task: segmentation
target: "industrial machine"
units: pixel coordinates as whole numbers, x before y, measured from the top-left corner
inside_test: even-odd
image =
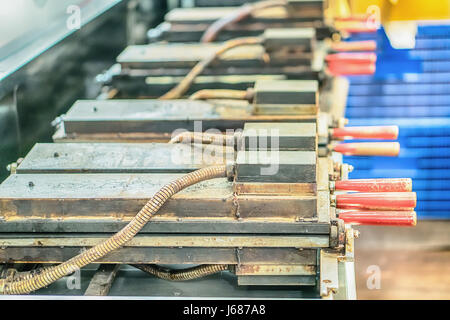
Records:
[[[0,294],[27,294],[45,288],[93,263],[100,263],[99,272],[108,279],[99,290],[88,290],[89,294],[106,295],[112,285],[119,266],[128,265],[166,281],[194,281],[218,273],[228,275],[233,288],[245,288],[253,292],[277,287],[276,297],[294,290],[301,298],[356,299],[354,276],[354,245],[359,233],[352,228],[352,224],[411,226],[416,225],[416,197],[410,179],[347,179],[353,167],[342,162],[342,155],[395,156],[399,153],[398,128],[394,126],[347,127],[343,116],[346,92],[345,80],[334,77],[348,71],[353,74],[372,73],[375,60],[372,44],[322,44],[322,49],[316,50],[315,28],[298,28],[297,23],[323,20],[322,1],[289,1],[276,2],[277,15],[250,21],[246,28],[256,28],[261,36],[234,39],[221,44],[150,44],[143,47],[129,47],[119,57],[121,82],[110,81],[98,100],[79,100],[55,122],[54,143],[38,144],[25,157],[10,165],[11,174],[0,186],[0,263],[7,265],[0,281]],[[223,88],[210,81],[200,91],[193,85],[203,72],[208,75],[240,78],[250,75],[244,86]],[[170,91],[164,94],[161,84],[165,75],[170,77]],[[134,92],[135,76],[148,87]],[[190,30],[206,30],[202,22],[190,23]],[[271,7],[275,1],[254,4]],[[303,69],[315,74],[304,78]],[[144,95],[161,99],[138,99]],[[343,53],[339,51],[365,51],[361,53]],[[260,73],[269,74],[269,78],[259,77]],[[98,287],[95,275],[91,283]],[[365,141],[341,142],[348,139]]]
[[[283,27],[294,28],[315,27],[320,40],[328,37],[334,28],[325,15],[326,7],[324,0],[313,1],[293,0],[270,1],[255,1],[251,3],[246,2],[234,7],[224,7],[220,6],[214,7],[212,3],[207,7],[189,8],[179,8],[171,10],[165,17],[165,21],[155,28],[148,32],[149,41],[191,42],[200,42],[222,41],[238,37],[260,35],[266,28],[278,28]],[[363,31],[370,29],[358,20],[354,20],[351,24],[346,23],[354,29],[358,26]]]
[[[310,83],[310,92],[298,89],[296,99],[305,106],[303,113],[310,116],[307,122],[253,122],[245,124],[243,132],[228,139],[221,134],[201,135],[202,143],[213,135],[212,145],[231,147],[222,154],[215,148],[211,154],[201,147],[186,144],[175,136],[171,143],[139,144],[78,143],[37,145],[0,187],[0,201],[4,220],[1,225],[3,235],[2,260],[19,263],[46,262],[67,264],[62,257],[74,256],[81,248],[94,247],[82,253],[78,266],[100,259],[101,263],[132,264],[149,273],[171,280],[191,279],[226,270],[235,274],[239,285],[296,286],[313,288],[311,297],[354,297],[354,288],[349,288],[346,279],[339,276],[339,268],[352,268],[354,230],[346,223],[415,225],[415,194],[411,192],[411,181],[407,179],[381,180],[346,180],[350,168],[333,160],[329,152],[328,137],[396,138],[396,129],[391,127],[371,128],[336,128],[330,130],[320,122],[315,91]],[[368,154],[378,153],[395,156],[397,144],[376,143],[369,145],[339,144],[344,152]],[[108,241],[108,233],[129,230],[136,223],[141,223],[140,232],[115,250],[115,244],[105,245],[105,253],[92,251]],[[20,274],[3,281],[3,291],[9,293],[22,293],[36,283],[29,281],[24,290],[15,284],[27,282],[27,277],[39,277],[45,270],[40,273]],[[201,265],[184,271],[166,271],[153,264],[197,264]],[[147,193],[155,193],[158,189],[162,190],[135,216],[147,199]],[[171,188],[184,189],[184,185],[192,186],[170,197]],[[153,215],[142,218],[138,216],[154,211],[159,214],[147,224]],[[263,90],[263,97],[273,105],[273,97]],[[343,190],[360,191],[352,194],[338,194]],[[153,201],[168,201],[163,207]],[[261,92],[256,90],[254,98],[258,101]],[[306,106],[305,101],[308,97],[313,108]],[[232,130],[232,125],[225,121],[224,126]],[[230,140],[240,147],[228,144],[224,140]],[[106,127],[93,122],[94,127]],[[125,128],[117,123],[112,127]]]
[[[179,82],[181,77],[187,74],[194,65],[211,57],[215,57],[209,66],[205,68],[192,85],[191,91],[214,87],[229,89],[245,89],[257,79],[263,76],[269,79],[314,79],[326,82],[329,75],[347,75],[372,74],[375,68],[376,56],[372,51],[376,50],[374,41],[347,42],[317,41],[315,28],[276,28],[265,30],[261,36],[255,37],[238,38],[224,43],[158,43],[146,45],[130,46],[123,51],[117,59],[118,64],[112,67],[104,76],[106,81],[119,91],[119,97],[158,97]]]

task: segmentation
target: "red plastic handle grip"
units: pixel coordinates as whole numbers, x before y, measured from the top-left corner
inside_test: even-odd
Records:
[[[395,178],[393,179],[359,179],[343,180],[335,181],[335,190],[349,191],[370,192],[412,192],[412,180],[409,178]]]
[[[375,63],[362,64],[342,63],[330,63],[328,66],[328,71],[331,75],[336,76],[340,76],[361,75],[372,75],[376,72],[376,67]]]
[[[376,41],[372,40],[368,40],[366,41],[346,41],[332,42],[330,48],[331,46],[331,50],[339,52],[354,51],[375,51],[377,47],[377,45]]]
[[[369,225],[394,226],[415,226],[417,223],[417,217],[415,211],[341,211],[338,217],[348,224]]]
[[[398,126],[361,126],[357,127],[350,127],[338,128],[332,129],[332,136],[335,138],[339,138],[362,139],[369,139],[392,140],[396,140],[398,137],[399,130]]]
[[[328,54],[325,59],[328,63],[338,62],[341,63],[364,64],[371,63],[375,63],[377,59],[377,57],[375,53],[371,52],[344,52],[340,53]]]
[[[363,142],[359,143],[343,143],[339,144],[334,147],[334,151],[341,153],[345,155],[362,156],[398,156],[400,149],[400,144],[397,142]]]
[[[402,210],[415,208],[416,204],[416,192],[381,192],[379,193],[357,193],[336,195],[336,207],[341,209],[354,207],[357,208],[379,210]]]

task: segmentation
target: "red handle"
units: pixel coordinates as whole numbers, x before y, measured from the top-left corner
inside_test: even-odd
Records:
[[[358,51],[375,51],[377,47],[377,45],[376,41],[372,40],[368,40],[366,41],[344,41],[332,42],[330,48],[331,46],[331,50],[339,52]]]
[[[397,142],[364,142],[360,143],[343,143],[339,144],[334,147],[334,151],[341,153],[345,155],[362,156],[398,156],[400,149],[400,144]]]
[[[341,53],[328,54],[325,59],[328,63],[338,62],[340,63],[363,64],[375,63],[377,59],[376,53],[372,52],[343,52]]]
[[[350,127],[338,128],[332,129],[332,136],[335,138],[339,138],[362,139],[369,139],[392,140],[396,140],[398,137],[399,130],[398,126],[361,126],[357,127]]]
[[[416,213],[413,211],[348,211],[341,211],[338,217],[348,224],[369,225],[396,226],[414,226],[417,224],[417,220]]]
[[[416,192],[381,192],[379,193],[356,193],[336,195],[336,207],[341,209],[356,208],[380,210],[394,210],[411,209],[416,206]]]
[[[328,63],[328,71],[331,75],[335,76],[339,76],[362,75],[373,75],[376,70],[376,63],[370,63],[362,64],[358,63],[356,64],[348,63]]]
[[[396,179],[361,179],[341,180],[335,181],[335,190],[349,191],[370,192],[412,192],[412,180],[409,178],[398,178]]]

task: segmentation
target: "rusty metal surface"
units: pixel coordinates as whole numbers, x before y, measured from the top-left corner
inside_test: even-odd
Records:
[[[264,30],[263,36],[265,40],[264,45],[267,51],[278,50],[282,46],[286,46],[297,49],[298,53],[305,52],[310,52],[314,50],[316,37],[316,33],[314,28],[272,28]]]
[[[228,75],[231,68],[220,68],[208,69],[201,75],[196,78],[187,94],[188,95],[200,90],[213,88],[222,89],[231,89],[244,90],[252,86],[256,79],[299,79],[316,80],[320,78],[318,70],[303,66],[274,68],[269,67],[261,68],[232,68],[233,75]],[[113,75],[109,84],[118,90],[121,98],[155,98],[160,96],[167,92],[181,81],[182,77],[188,73],[190,69],[183,68],[179,69],[146,69],[132,70],[128,69],[122,70],[120,74]],[[257,75],[258,71],[262,76]]]
[[[318,221],[322,222],[326,222],[329,223],[331,218],[335,216],[334,207],[330,207],[330,195],[329,191],[323,191],[323,190],[317,192],[317,202],[318,200],[317,211]]]
[[[223,41],[238,37],[259,36],[267,28],[298,28],[313,27],[316,29],[317,39],[322,40],[330,36],[331,32],[330,28],[321,21],[317,21],[279,22],[272,22],[269,24],[259,23],[237,26],[231,26],[223,30],[218,36],[216,40],[219,41]],[[198,24],[172,23],[166,23],[163,25],[167,28],[157,36],[157,40],[160,40],[172,42],[199,42],[204,32],[209,25],[200,23]]]
[[[320,250],[320,295],[324,298],[328,299],[332,299],[334,294],[337,293],[339,286],[338,263],[338,253],[331,251],[324,250]]]
[[[316,283],[316,276],[303,276],[298,276],[238,276],[238,285],[245,285],[249,286],[253,285],[258,286],[314,286]]]
[[[156,44],[128,46],[117,58],[117,62],[121,64],[123,68],[169,68],[192,67],[201,60],[210,56],[220,48],[222,44],[216,43],[203,44],[187,43],[174,43],[162,44],[156,43]],[[264,60],[264,48],[259,45],[248,45],[231,49],[219,57],[217,61],[213,63],[212,67],[220,65],[225,66],[241,65],[242,66],[260,66],[266,64]],[[302,60],[306,61],[306,57]]]
[[[111,85],[118,89],[122,98],[129,98],[144,97],[155,98],[161,96],[172,88],[181,81],[182,76],[168,76],[166,73],[159,76],[154,76],[146,70],[137,72],[134,70],[124,70],[121,74],[113,75]],[[200,90],[213,88],[222,89],[230,89],[245,90],[253,85],[257,79],[286,79],[286,76],[279,74],[253,74],[243,75],[201,75],[196,78],[187,94],[190,95]],[[316,77],[316,73],[309,76]],[[182,72],[185,74],[186,70]]]
[[[115,265],[111,264],[103,264],[105,265],[100,265],[98,269],[92,278],[87,289],[84,294],[86,296],[107,296],[115,279],[118,272],[120,268],[119,264]]]
[[[317,134],[316,123],[279,123],[262,122],[258,123],[246,123],[242,135],[243,136],[246,150],[260,148],[264,148],[284,150],[294,150],[315,151],[317,147]],[[272,141],[276,141],[276,144],[272,145]]]
[[[236,266],[235,273],[237,275],[276,275],[280,276],[293,275],[316,275],[316,265],[282,265],[278,264],[276,265],[240,265]]]
[[[140,232],[141,234],[150,233],[162,233],[166,234],[181,233],[204,233],[213,234],[217,233],[228,234],[330,234],[330,225],[326,223],[299,221],[292,221],[292,219],[268,218],[263,220],[256,218],[236,219],[236,217],[222,218],[174,218],[176,217],[161,218],[155,217],[152,222],[147,224]],[[90,217],[86,218],[58,217],[52,217],[30,218],[25,216],[4,220],[3,216],[0,225],[0,232],[5,233],[52,233],[56,234],[65,233],[114,233],[120,231],[131,219],[131,217],[121,219],[107,218],[98,218]]]
[[[270,235],[222,235],[218,234],[212,235],[201,234],[197,235],[138,235],[124,245],[124,247],[174,247],[229,248],[320,248],[329,246],[329,239],[328,235],[284,235],[280,236]],[[104,235],[80,235],[76,234],[66,235],[42,234],[31,235],[31,234],[19,235],[10,234],[6,235],[0,235],[0,247],[4,248],[11,247],[92,247],[107,239]]]
[[[310,56],[299,59],[300,62],[304,61],[309,63],[303,64],[283,63],[286,59],[284,56],[277,59],[272,59],[272,64],[260,64],[251,66],[241,61],[235,60],[233,65],[225,65],[217,64],[203,71],[201,76],[196,79],[196,84],[206,83],[207,80],[216,80],[220,77],[226,76],[232,73],[234,77],[239,76],[251,76],[259,73],[268,76],[284,76],[289,79],[319,80],[321,75],[322,65],[311,67],[310,64],[313,57]],[[152,81],[164,80],[167,82],[167,79],[180,77],[184,77],[192,68],[188,66],[187,67],[145,68],[136,69],[122,68],[120,73],[114,76],[115,78],[120,77],[124,78],[124,81],[129,81],[133,79],[142,80],[148,84],[154,78],[158,78]],[[230,82],[224,85],[230,85]],[[209,84],[209,89],[212,87]]]
[[[267,8],[254,13],[249,19],[239,23],[237,27],[243,26],[257,22],[261,22],[267,24],[275,22],[307,21],[313,21],[322,18],[322,14],[321,9],[316,6],[310,6],[308,9],[303,6],[301,12],[296,12],[296,16],[292,17],[289,13],[286,8],[279,7]],[[209,24],[222,17],[233,12],[239,8],[237,7],[217,7],[205,8],[179,8],[171,10],[165,17],[165,21],[173,23],[190,23],[194,24],[205,23]]]
[[[316,177],[317,155],[315,151],[270,151],[239,151],[236,160],[236,182],[260,182],[291,183],[316,183]],[[271,159],[275,153],[276,159]],[[269,159],[273,160],[275,162],[269,162]]]
[[[289,80],[279,81],[266,80],[264,81],[257,81],[255,84],[255,104],[299,104],[303,105],[308,104],[313,105],[317,105],[318,101],[318,96],[319,86],[318,81],[310,80]]]
[[[129,69],[133,70],[158,69],[152,74],[166,74],[169,69],[192,68],[199,62],[213,55],[221,46],[221,44],[211,44],[173,43],[163,44],[158,43],[154,44],[129,46],[117,57],[117,61],[125,72]],[[297,66],[302,66],[306,70],[311,70],[311,62],[314,56],[314,52],[302,51],[293,52],[286,47],[273,52],[267,53],[262,45],[243,45],[229,50],[216,59],[208,68],[215,74],[229,74],[229,67],[239,68],[233,73],[239,72],[240,74],[249,73],[253,70],[263,68],[258,72],[265,73],[269,73],[264,71],[274,69],[270,73],[277,73],[282,74],[282,67]]]
[[[304,115],[313,114],[317,113],[318,109],[316,105],[312,105],[308,104],[307,105],[297,104],[296,105],[292,104],[256,104],[254,113],[258,115]]]
[[[137,143],[133,144],[121,143],[38,143],[31,150],[17,168],[17,173],[103,173],[155,173],[159,172],[174,173],[190,172],[206,165],[223,164],[226,160],[226,155],[219,157],[207,152],[202,152],[206,149],[199,147],[193,147],[183,144],[151,143]],[[229,159],[234,159],[232,153]]]
[[[286,195],[305,194],[309,194],[314,195],[317,191],[317,184],[311,183],[275,183],[271,182],[267,183],[256,182],[258,183],[243,182],[243,183],[234,181],[236,182],[233,185],[233,190],[238,194],[253,194]]]
[[[290,248],[243,248],[237,252],[235,248],[134,248],[129,247],[116,250],[98,261],[99,263],[144,264],[236,264],[240,263],[245,264],[271,265],[275,264],[292,265],[298,264],[313,265],[317,264],[317,253],[316,249],[305,249],[301,250]],[[0,262],[33,263],[61,263],[80,253],[80,248],[66,247],[19,247],[11,248],[0,248]]]
[[[24,174],[17,174],[9,177],[0,187],[0,213],[6,220],[20,216],[29,218],[38,217],[67,217],[80,218],[94,217],[98,218],[107,217],[118,219],[134,216],[154,193],[167,183],[181,176],[180,174]],[[159,211],[158,216],[164,218],[170,217],[213,218],[235,217],[237,209],[241,218],[262,218],[277,217],[283,219],[294,219],[298,217],[312,217],[316,215],[316,196],[256,196],[248,195],[234,196],[232,188],[232,183],[223,178],[200,183],[184,190],[172,197]]]
[[[331,158],[327,157],[325,158],[318,158],[317,185],[317,190],[322,191],[329,191],[329,178],[330,174],[333,174],[334,170],[334,166],[333,161]]]
[[[95,133],[157,133],[171,133],[178,128],[192,131],[196,129],[194,121],[202,121],[202,130],[213,128],[223,131],[230,129],[242,128],[245,122],[262,122],[266,121],[285,122],[309,122],[314,120],[316,116],[302,115],[281,115],[277,116],[253,115],[253,106],[245,101],[216,100],[207,102],[203,101],[179,100],[169,101],[147,100],[109,100],[105,101],[87,100],[81,100],[76,102],[63,118],[65,131],[66,134]]]

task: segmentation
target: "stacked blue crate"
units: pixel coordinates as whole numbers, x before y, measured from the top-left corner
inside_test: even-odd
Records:
[[[417,212],[420,219],[431,219],[450,218],[450,24],[446,25],[420,25],[417,32],[415,48],[410,50],[396,50],[391,47],[383,29],[376,34],[362,34],[353,36],[351,40],[361,40],[372,39],[377,40],[377,70],[374,76],[349,77],[350,87],[346,115],[349,120],[349,125],[399,125],[400,131],[399,141],[403,147],[398,158],[376,157],[345,157],[345,161],[358,169],[351,173],[350,178],[411,177],[418,199]]]

